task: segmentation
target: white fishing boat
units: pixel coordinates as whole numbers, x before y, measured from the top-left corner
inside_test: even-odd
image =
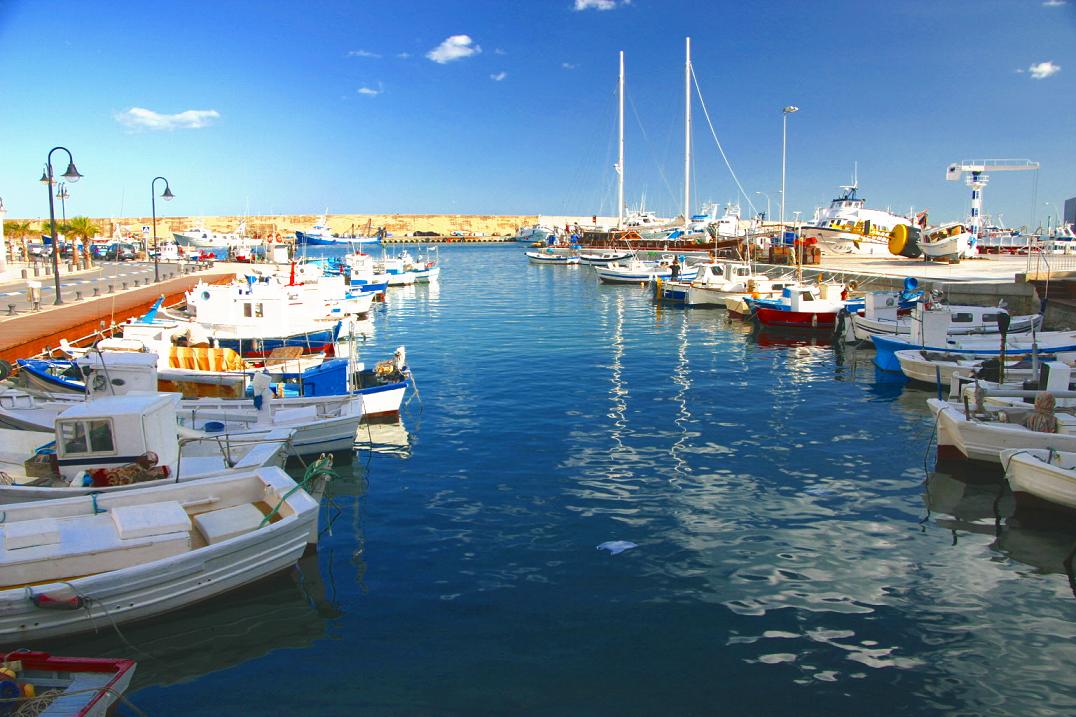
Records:
[[[859,312],[850,313],[848,317],[849,327],[845,334],[847,341],[868,341],[873,336],[911,337],[913,324],[923,319],[917,318],[918,312],[929,311],[949,312],[947,336],[995,335],[1000,333],[998,322],[1000,315],[1009,313],[1004,308],[980,306],[934,304],[929,308],[922,302],[917,302],[911,310],[902,309],[900,296],[892,292],[872,292],[866,296],[865,308]],[[1011,334],[1027,333],[1033,329],[1041,329],[1042,314],[1010,316],[1010,323],[1007,332]]]
[[[439,278],[440,268],[432,258],[417,258],[405,249],[398,255],[387,255],[381,259],[381,273],[387,274],[387,282],[389,286],[402,286],[420,283],[428,283]]]
[[[578,265],[581,261],[579,255],[559,254],[549,249],[542,251],[529,251],[525,253],[531,263],[539,264],[560,265]]]
[[[224,440],[240,440],[272,429],[291,433],[289,448],[296,455],[352,450],[359,423],[366,417],[365,407],[368,400],[381,416],[397,413],[409,380],[408,372],[401,347],[390,364],[390,372],[366,371],[365,367],[348,359],[335,359],[299,373],[294,390],[291,383],[274,382],[271,373],[238,374],[241,397],[249,391],[250,397],[227,398],[200,396],[181,400],[174,411],[180,425],[215,435]],[[0,398],[0,421],[7,425],[34,430],[49,430],[67,408],[84,397],[91,404],[104,398],[139,393],[153,393],[160,387],[154,354],[101,351],[79,359],[76,365],[85,378],[84,395],[71,394],[56,396],[52,401],[30,395],[21,402]],[[282,378],[290,380],[293,376],[283,373]]]
[[[842,254],[873,255],[889,255],[889,235],[897,225],[911,225],[911,220],[888,211],[865,208],[866,200],[857,196],[858,180],[855,176],[852,184],[842,186],[843,193],[831,201],[829,208],[817,209],[812,220],[801,229],[801,236],[817,238],[820,245],[827,252]]]
[[[223,437],[205,432],[180,428],[177,419],[178,396],[174,394],[140,394],[105,398],[61,406],[50,432],[6,429],[0,431],[0,504],[124,490],[168,483],[198,480],[235,471],[283,464],[293,431],[265,427],[241,437]]]
[[[951,386],[954,376],[970,376],[982,370],[986,362],[992,361],[996,363],[998,359],[984,359],[940,352],[934,352],[918,349],[908,349],[894,352],[902,373],[911,380],[933,385]],[[1031,362],[1025,358],[1018,361],[1005,361],[1005,375],[1015,380],[1031,378],[1032,372]]]
[[[1006,470],[1006,477],[1018,506],[1022,503],[1040,504],[1045,503],[1070,510],[1076,510],[1076,452],[1063,451],[1051,449],[1034,449],[1023,448],[1001,451],[1001,461]]]
[[[928,406],[936,419],[938,459],[968,459],[997,463],[1001,462],[1000,451],[1011,449],[1040,449],[1062,451],[1076,451],[1076,415],[1062,412],[1056,413],[1057,433],[1048,433],[1031,430],[1022,424],[1033,411],[1032,404],[976,406],[972,400],[954,402],[928,398]]]
[[[623,261],[631,258],[634,254],[629,250],[620,251],[612,250],[606,250],[597,252],[583,252],[578,255],[579,263],[583,265],[606,265],[615,262]]]
[[[724,306],[724,299],[733,296],[770,296],[780,293],[791,281],[783,279],[772,279],[765,275],[755,273],[750,264],[742,262],[714,262],[699,266],[696,278],[688,284],[685,302],[687,306]]]
[[[292,566],[317,536],[318,503],[280,468],[263,468],[243,473],[114,493],[5,505],[5,521],[0,527],[0,577],[0,643],[10,645],[63,636],[160,615],[233,590]]]
[[[615,284],[643,284],[651,282],[657,279],[670,279],[672,275],[672,263],[676,257],[663,255],[659,261],[647,261],[635,257],[601,266],[593,267],[600,281],[604,283]],[[698,271],[697,267],[684,266],[679,273],[679,278],[686,281],[694,279]]]
[[[930,259],[947,259],[951,261],[957,261],[971,256],[974,252],[975,236],[969,227],[964,222],[952,222],[925,230],[920,235],[918,244],[924,256]]]

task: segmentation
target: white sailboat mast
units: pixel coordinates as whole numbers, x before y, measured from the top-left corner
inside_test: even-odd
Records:
[[[617,225],[618,229],[623,227],[624,201],[624,85],[624,51],[619,51],[619,143],[617,170],[618,178],[618,218]]]
[[[687,226],[691,219],[690,206],[690,182],[691,160],[691,40],[688,36],[685,40],[686,54],[684,87],[685,95],[685,141],[684,174],[684,198],[683,209],[684,225]]]

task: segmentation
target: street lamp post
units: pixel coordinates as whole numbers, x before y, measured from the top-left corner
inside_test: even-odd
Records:
[[[1060,215],[1055,207],[1049,202],[1044,202],[1044,205],[1051,208],[1055,212],[1054,216],[1058,216],[1060,219]],[[1048,223],[1047,230],[1049,234],[1052,230],[1052,222],[1050,217],[1048,216]],[[1060,220],[1058,225],[1060,226]]]
[[[58,146],[48,152],[44,173],[40,181],[47,185],[49,201],[53,272],[54,278],[55,298],[54,305],[63,305],[61,293],[59,273],[59,252],[54,209],[54,200],[52,186],[54,182],[51,155],[58,150],[63,150],[69,156],[69,165],[62,177],[69,183],[77,182],[83,176],[76,170],[71,153],[66,147]]]
[[[782,158],[781,195],[781,205],[780,210],[781,214],[780,218],[782,235],[785,229],[785,207],[786,185],[786,166],[787,144],[787,121],[788,115],[798,111],[798,107],[789,105],[783,108]]]
[[[765,196],[767,201],[767,205],[766,216],[767,220],[772,221],[772,216],[770,212],[770,205],[771,199],[769,194],[761,191],[756,191],[755,194],[758,195]]]
[[[159,272],[159,251],[156,230],[156,223],[155,202],[156,196],[155,191],[155,184],[157,180],[161,180],[165,181],[165,188],[161,195],[162,199],[169,201],[174,198],[169,186],[168,180],[164,177],[158,176],[153,179],[151,183],[151,202],[153,221],[154,263],[154,279],[155,283],[160,281]]]

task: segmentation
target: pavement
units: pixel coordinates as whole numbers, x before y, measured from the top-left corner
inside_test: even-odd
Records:
[[[153,283],[154,267],[152,262],[97,262],[92,269],[60,274],[60,286],[61,296],[65,304],[97,296],[103,296],[139,286]],[[0,316],[31,312],[32,307],[28,295],[28,281],[40,282],[41,295],[40,306],[44,308],[55,304],[55,283],[52,275],[33,276],[31,269],[29,279],[12,279],[9,271],[7,277],[0,278]],[[181,265],[172,263],[160,263],[158,268],[161,280],[182,274]]]
[[[804,266],[809,269],[820,269],[828,272],[897,277],[913,277],[921,281],[925,280],[947,282],[991,282],[1014,283],[1017,275],[1036,271],[1038,258],[1015,255],[987,255],[963,260],[957,264],[934,262],[891,256],[857,256],[823,255],[821,264]],[[1076,256],[1050,256],[1049,260],[1052,270],[1056,271],[1071,264],[1076,264]]]

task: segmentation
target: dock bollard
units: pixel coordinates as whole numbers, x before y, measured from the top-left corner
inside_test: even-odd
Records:
[[[129,282],[125,281],[121,283],[124,290],[128,289],[128,283]]]
[[[93,296],[99,296],[99,287],[95,287],[97,286],[93,287]]]
[[[27,279],[28,277],[28,270],[26,269],[22,269],[21,272],[21,278],[23,279]]]
[[[11,316],[16,315],[16,305],[14,304],[8,304],[8,315]]]
[[[76,301],[80,301],[83,297],[82,296],[82,292],[78,290],[76,290]]]
[[[108,293],[114,293],[114,285],[112,284],[108,284]]]
[[[140,279],[135,279],[134,282],[134,286],[137,287],[140,285]]]

